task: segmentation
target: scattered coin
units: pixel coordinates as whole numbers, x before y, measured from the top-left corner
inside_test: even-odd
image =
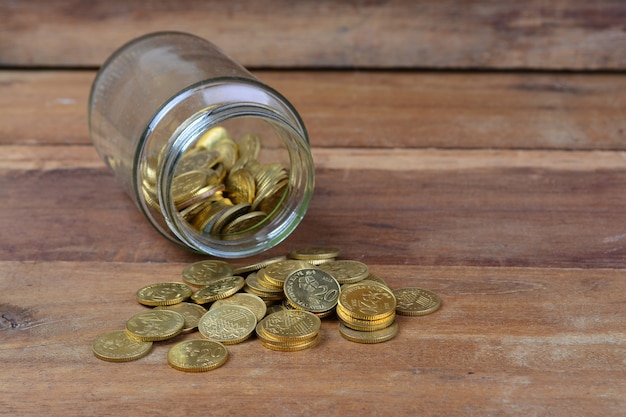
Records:
[[[195,339],[181,342],[172,347],[168,352],[167,359],[169,365],[178,370],[188,372],[202,372],[214,369],[224,364],[228,358],[228,351],[224,345],[215,341],[203,339]]]
[[[141,341],[160,341],[169,339],[174,337],[182,332],[185,322],[184,317],[180,314],[174,311],[168,310],[151,310],[151,311],[140,313],[133,316],[126,322],[126,329],[129,335]]]
[[[339,322],[339,333],[346,339],[353,342],[368,344],[381,343],[389,340],[396,336],[398,332],[398,327],[397,322],[394,321],[391,325],[382,329],[373,331],[358,331],[350,328]]]
[[[319,265],[319,268],[329,273],[341,284],[347,284],[356,283],[368,277],[369,273],[369,269],[367,265],[359,261],[347,260],[338,260],[334,261],[328,262]]]
[[[258,322],[266,315],[267,307],[266,303],[257,295],[246,293],[236,293],[231,296],[223,299],[217,300],[213,302],[209,310],[212,310],[223,305],[237,305],[249,308],[255,315]]]
[[[122,330],[117,330],[101,335],[93,342],[92,349],[95,356],[100,359],[111,362],[125,362],[135,360],[144,357],[149,353],[153,344],[152,342],[139,340],[128,335],[126,331]]]
[[[442,301],[437,294],[421,288],[409,287],[391,290],[385,280],[370,271],[368,266],[360,262],[348,260],[336,260],[340,250],[329,247],[311,247],[290,251],[289,258],[281,256],[238,267],[224,261],[207,260],[194,263],[183,269],[182,277],[184,282],[166,282],[147,285],[136,292],[137,302],[156,308],[133,316],[126,322],[126,329],[106,333],[94,340],[91,350],[98,359],[114,362],[132,361],[148,354],[154,342],[170,339],[183,332],[192,332],[197,328],[205,339],[190,340],[176,344],[168,353],[168,364],[176,369],[189,372],[199,372],[213,369],[225,363],[229,353],[224,345],[240,343],[255,333],[262,346],[275,351],[290,352],[311,348],[319,342],[322,318],[335,314],[339,322],[339,332],[344,339],[358,343],[381,343],[391,339],[399,333],[396,315],[419,316],[432,313],[440,307]],[[255,161],[249,166],[250,172],[266,191],[274,176],[281,177],[285,175],[279,166],[270,164],[262,166]],[[232,157],[212,163],[230,165]],[[212,159],[208,156],[191,155],[201,161]],[[191,159],[185,164],[191,171],[195,166]],[[236,161],[232,169],[242,169],[240,161]],[[201,287],[194,292],[189,285]],[[201,304],[211,304],[208,311]],[[234,274],[247,274],[246,279]],[[190,297],[195,303],[185,302]],[[224,149],[233,145],[224,143]]]
[[[227,277],[216,280],[192,294],[191,299],[198,304],[206,304],[222,298],[225,298],[234,294],[242,288],[245,284],[245,280],[240,276],[230,276],[232,277]]]
[[[406,288],[401,288],[393,290],[395,296],[397,301],[396,312],[401,315],[416,316],[426,315],[434,312],[441,306],[441,300],[438,295],[431,291],[419,288],[411,287]]]
[[[328,273],[322,270],[314,268],[307,268],[297,270],[289,275],[284,284],[284,291],[287,299],[295,308],[315,313],[322,313],[334,309],[337,304],[340,292],[340,286],[336,279]]]
[[[255,315],[249,308],[237,305],[222,305],[208,311],[200,320],[198,327],[201,334],[208,339],[217,341],[226,344],[235,344],[240,343],[248,339],[255,330],[257,324],[257,320]]]
[[[234,267],[230,264],[224,261],[214,260],[203,260],[189,265],[183,269],[182,275],[183,281],[190,285],[198,287],[209,285],[210,283],[219,279],[234,275]]]
[[[340,254],[340,250],[338,248],[330,247],[308,247],[306,248],[301,248],[293,250],[289,253],[289,257],[293,259],[304,260],[323,260],[336,258]]]
[[[184,325],[182,333],[187,333],[192,331],[196,329],[199,321],[201,317],[205,314],[207,310],[199,304],[183,302],[182,303],[166,306],[158,306],[154,309],[160,309],[176,311],[184,317]]]
[[[179,303],[190,297],[192,294],[192,290],[187,284],[176,282],[165,282],[148,285],[138,290],[136,294],[137,301],[142,304],[150,306],[169,305]]]

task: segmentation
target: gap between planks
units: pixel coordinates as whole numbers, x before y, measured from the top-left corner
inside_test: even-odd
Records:
[[[317,147],[312,149],[316,168],[344,170],[352,169],[398,171],[449,170],[520,168],[534,168],[550,170],[592,171],[597,170],[620,170],[626,168],[626,151],[616,151],[540,150],[464,149],[408,148],[321,148]],[[41,171],[73,169],[97,169],[105,167],[93,147],[84,145],[50,146],[30,146],[5,145],[0,147],[0,171],[36,170]]]

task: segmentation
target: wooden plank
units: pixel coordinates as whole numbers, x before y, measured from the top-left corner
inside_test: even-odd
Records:
[[[452,68],[619,70],[626,68],[626,57],[621,53],[626,37],[623,27],[626,5],[621,0],[605,0],[592,3],[582,0],[508,2],[481,0],[464,2],[435,0],[416,2],[405,0],[377,2],[355,0],[339,2],[331,0],[296,2],[285,0],[211,1],[197,0],[185,2],[184,7],[174,2],[143,0],[72,1],[48,0],[21,2],[2,0],[0,4],[0,66],[98,66],[118,47],[132,38],[156,30],[175,30],[191,32],[211,40],[245,65],[253,67]]]
[[[626,173],[623,153],[603,152],[503,151],[445,151],[413,150],[399,159],[395,150],[316,149],[317,168],[316,189],[308,214],[293,235],[270,254],[282,254],[286,247],[297,245],[329,244],[341,247],[353,258],[369,257],[379,264],[415,263],[430,265],[486,265],[606,268],[623,268],[626,257],[626,210]],[[0,223],[7,239],[0,241],[0,260],[64,260],[73,261],[180,262],[199,258],[172,246],[157,234],[134,206],[110,172],[103,167],[93,152],[85,152],[85,147],[57,147],[49,147],[49,169],[41,162],[34,171],[18,159],[0,159]],[[37,159],[46,160],[44,149],[38,149]],[[64,156],[55,162],[57,152]]]
[[[314,147],[401,147],[563,149],[626,149],[626,77],[616,74],[577,75],[573,74],[478,73],[380,72],[297,71],[293,72],[259,71],[255,74],[263,81],[282,92],[296,107],[305,121]],[[90,144],[87,123],[87,103],[90,86],[95,75],[94,71],[0,71],[0,144]]]
[[[256,413],[280,416],[310,414],[334,416],[357,415],[548,415],[557,416],[586,415],[621,416],[626,405],[626,339],[623,326],[626,286],[622,271],[601,269],[469,268],[370,264],[370,268],[386,278],[393,288],[415,284],[435,291],[444,299],[440,311],[425,317],[399,317],[400,332],[394,340],[378,345],[363,345],[347,342],[338,334],[336,317],[324,319],[320,343],[312,349],[292,354],[266,350],[254,339],[229,347],[230,359],[223,367],[205,374],[187,374],[168,368],[165,357],[173,343],[198,336],[194,334],[180,336],[172,341],[156,343],[150,355],[135,362],[115,364],[100,361],[91,354],[91,342],[102,333],[122,328],[128,317],[145,309],[134,301],[134,293],[140,286],[160,280],[176,279],[185,263],[55,262],[26,262],[0,261],[0,362],[3,371],[0,375],[0,406],[5,414],[25,416],[40,415],[43,408],[48,415],[102,415],[107,413],[169,415],[175,412],[193,416],[210,414],[215,416]]]

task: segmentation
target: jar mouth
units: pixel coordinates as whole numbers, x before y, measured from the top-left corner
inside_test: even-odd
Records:
[[[227,80],[193,87],[179,94],[163,107],[146,130],[142,141],[145,146],[139,146],[135,166],[138,188],[136,192],[140,207],[155,228],[168,239],[185,248],[196,252],[224,258],[239,258],[258,254],[282,242],[299,225],[307,210],[314,187],[314,168],[306,131],[298,116],[285,99],[266,86],[245,80]],[[188,175],[182,167],[188,168],[189,155],[213,152],[206,143],[206,136],[220,129],[229,132],[236,147],[242,144],[235,140],[248,134],[261,136],[260,160],[248,161],[245,168],[236,167],[221,154],[222,183],[209,171],[210,180],[203,195],[186,197],[179,184],[190,182],[187,177],[202,176],[194,171]],[[254,171],[257,195],[242,202],[235,199],[241,197],[223,182],[229,180],[234,171]],[[266,180],[262,170],[271,168],[275,174],[271,180]],[[151,192],[146,192],[146,179],[151,180]],[[259,178],[263,178],[264,192],[259,191]]]

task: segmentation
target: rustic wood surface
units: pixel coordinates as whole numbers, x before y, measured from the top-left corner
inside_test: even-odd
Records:
[[[274,0],[190,0],[185,2],[144,0],[34,0],[24,1],[2,0],[0,4],[0,65],[25,66],[98,66],[115,49],[130,39],[151,31],[172,30],[191,32],[213,41],[246,66],[263,67],[469,68],[619,70],[626,68],[626,56],[623,52],[626,36],[624,29],[626,3],[620,0],[559,0],[551,1],[535,0],[513,1],[487,0],[349,0],[345,1],[325,0],[308,1]]]
[[[168,415],[369,416],[623,416],[626,408],[626,83],[624,53],[626,3],[619,1],[582,2],[411,1],[285,2],[267,0],[230,2],[107,1],[0,1],[0,416]],[[157,343],[148,357],[119,365],[94,358],[90,344],[102,333],[123,328],[128,317],[145,309],[135,301],[135,290],[151,282],[181,279],[182,268],[204,257],[173,247],[153,230],[91,147],[87,125],[87,99],[96,68],[110,52],[135,35],[162,29],[186,30],[213,40],[290,100],[300,112],[309,130],[316,167],[316,191],[303,224],[282,244],[260,256],[231,262],[240,266],[311,244],[340,246],[343,258],[365,262],[393,288],[416,286],[436,291],[444,302],[436,313],[422,317],[399,317],[400,333],[391,341],[376,345],[351,344],[338,333],[336,318],[323,319],[321,342],[312,349],[291,353],[268,351],[255,338],[229,348],[230,358],[223,368],[191,375],[171,369],[166,362],[168,347],[195,334]]]
[[[322,342],[313,349],[293,354],[268,351],[254,339],[230,348],[231,358],[224,367],[202,375],[188,375],[169,368],[164,359],[171,342],[159,343],[148,357],[132,363],[110,364],[94,358],[90,343],[101,333],[123,327],[126,319],[143,308],[134,301],[134,290],[150,282],[179,279],[184,265],[202,258],[173,247],[151,229],[89,144],[85,118],[85,100],[94,72],[4,71],[0,82],[2,141],[0,156],[0,219],[3,233],[0,255],[0,410],[5,415],[59,414],[170,414],[175,410],[189,414],[230,415],[244,413],[279,415],[416,415],[621,415],[626,405],[626,343],[624,329],[626,309],[626,152],[619,150],[511,149],[440,149],[412,146],[419,136],[380,142],[379,132],[394,128],[395,120],[380,118],[374,131],[363,129],[355,147],[333,146],[336,137],[323,125],[344,107],[333,101],[304,113],[313,135],[317,175],[316,193],[304,222],[289,239],[266,255],[272,257],[299,246],[322,244],[341,246],[345,258],[362,260],[394,287],[419,286],[434,290],[443,298],[443,307],[431,316],[399,319],[401,331],[396,339],[381,345],[363,346],[346,341],[338,334],[336,319],[325,319]],[[303,101],[321,102],[326,90],[309,88],[331,81],[335,73],[292,73],[283,93]],[[389,74],[339,73],[346,96],[376,97],[384,84],[367,82],[392,78]],[[494,78],[466,73],[462,78],[480,96]],[[617,77],[562,76],[568,83],[593,84]],[[368,116],[336,117],[337,130],[347,130]],[[624,111],[623,89],[605,90],[605,101],[622,104],[615,111]],[[615,122],[597,125],[594,135],[602,139],[614,134]],[[583,122],[554,118],[553,124],[589,127]],[[450,74],[429,74],[429,78],[443,84]],[[468,129],[470,142],[490,141]],[[471,102],[481,101],[469,91],[461,95]],[[401,81],[387,87],[402,95]],[[527,92],[512,90],[512,102]],[[281,78],[270,72],[258,74],[263,78]],[[454,106],[468,112],[460,99]],[[531,74],[526,82],[539,82]]]

